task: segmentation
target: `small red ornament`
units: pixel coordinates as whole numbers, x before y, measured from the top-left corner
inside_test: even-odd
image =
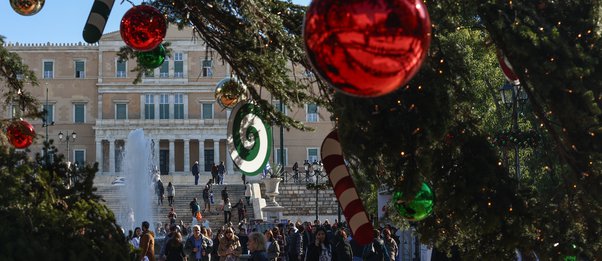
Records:
[[[35,136],[35,132],[34,128],[30,123],[26,121],[21,119],[10,124],[7,129],[7,136],[11,144],[16,148],[21,149],[25,148],[29,146],[33,143],[33,139]]]
[[[126,12],[121,20],[120,29],[122,40],[130,47],[138,51],[144,52],[153,50],[155,48],[162,42],[166,34],[167,28],[167,23],[166,19],[160,11],[153,7],[148,5],[141,5],[133,7]]]
[[[353,95],[373,97],[389,93],[404,85],[420,68],[429,48],[431,37],[431,23],[426,7],[420,0],[367,0],[359,1],[313,0],[307,11],[304,26],[304,40],[309,59],[322,78],[341,91]]]

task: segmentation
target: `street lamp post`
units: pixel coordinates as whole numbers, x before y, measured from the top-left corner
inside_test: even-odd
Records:
[[[67,161],[70,162],[70,153],[69,144],[70,142],[74,142],[77,137],[77,135],[74,131],[70,134],[64,135],[63,132],[59,132],[58,137],[61,142],[66,142],[67,148]]]
[[[45,107],[43,110],[44,115],[42,128],[43,126],[45,129],[45,142],[47,145],[49,140],[48,127],[50,125],[54,125],[54,121],[50,122],[48,122],[49,118],[48,106],[49,102],[48,97],[48,83],[45,84],[46,88],[46,98]],[[44,147],[44,155],[45,165],[48,166],[50,161],[49,162],[49,157],[48,148],[46,144]]]
[[[315,205],[315,216],[316,216],[315,220],[318,220],[319,216],[319,181],[320,177],[324,177],[326,176],[322,176],[323,170],[323,165],[320,163],[315,162],[311,165],[314,173],[315,179],[315,188],[316,192]]]
[[[517,135],[520,131],[518,123],[518,112],[519,106],[527,100],[526,94],[522,88],[519,83],[509,84],[511,83],[506,83],[500,90],[502,101],[503,103],[512,108],[512,134]],[[517,180],[520,180],[521,176],[519,156],[519,146],[518,142],[515,142],[514,147],[514,159],[515,169]]]

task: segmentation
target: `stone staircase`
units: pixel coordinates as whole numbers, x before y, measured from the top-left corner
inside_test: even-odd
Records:
[[[191,224],[192,220],[191,212],[189,206],[190,201],[196,196],[202,211],[203,207],[202,190],[204,187],[200,182],[198,186],[191,184],[174,184],[176,190],[173,207],[178,216],[177,221],[178,225],[182,219],[186,225]],[[245,203],[244,195],[245,187],[240,182],[237,184],[213,185],[213,191],[216,204],[211,207],[213,214],[206,212],[202,212],[204,220],[208,220],[211,227],[216,228],[224,224],[223,211],[217,211],[221,202],[221,192],[225,185],[228,187],[228,194],[233,206],[242,198]],[[117,216],[121,207],[121,202],[125,200],[125,195],[120,191],[126,189],[126,186],[116,186],[108,184],[96,184],[97,189],[96,194],[101,195],[105,201],[105,203]],[[167,215],[170,209],[167,198],[165,197],[161,206],[156,206],[157,197],[153,196],[152,204],[153,210],[153,217],[156,222],[160,222],[164,224],[168,221]],[[237,209],[233,209],[231,221],[234,225],[239,223]],[[252,206],[247,206],[246,218],[251,221],[254,217]],[[165,187],[168,183],[164,181]],[[134,224],[138,226],[141,224]]]

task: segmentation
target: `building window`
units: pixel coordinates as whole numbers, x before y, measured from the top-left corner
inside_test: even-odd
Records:
[[[174,118],[177,119],[184,119],[184,105],[183,94],[175,94],[174,97],[175,98],[174,105]]]
[[[307,158],[310,164],[319,160],[319,152],[318,148],[307,148]]]
[[[44,119],[47,124],[50,125],[53,123],[54,123],[54,104],[46,104],[48,105],[43,105],[43,110],[46,112],[45,119]]]
[[[202,119],[213,119],[213,103],[203,103],[202,106]]]
[[[276,148],[275,153],[275,165],[279,164],[283,161],[280,160],[280,148]],[[287,148],[284,148],[284,166],[288,166],[288,152]]]
[[[159,73],[160,71],[159,77],[162,78],[168,78],[169,76],[169,62],[167,56],[164,61],[160,67]]]
[[[74,111],[74,116],[73,114],[74,119],[74,123],[84,123],[85,121],[85,104],[79,103],[80,104],[75,104],[73,105]]]
[[[54,62],[52,61],[44,61],[43,64],[43,78],[46,79],[50,79],[54,78]]]
[[[77,60],[79,61],[74,61],[75,73],[75,78],[79,78],[82,79],[86,77],[85,74],[85,62],[82,60]]]
[[[155,112],[154,95],[145,95],[145,119],[155,119]]]
[[[160,119],[169,119],[169,95],[167,94],[161,94],[160,97],[160,105],[159,109],[160,115]]]
[[[184,77],[183,64],[183,53],[175,53],[174,58],[174,77],[177,78],[182,78]]]
[[[306,109],[306,121],[309,122],[318,122],[318,108],[317,104],[307,104]]]
[[[277,100],[273,102],[273,105],[277,111],[280,111],[280,100]],[[287,115],[287,108],[285,104],[282,108],[284,114]]]
[[[21,108],[17,105],[13,104],[11,106],[11,111],[10,109],[11,114],[10,117],[14,119],[15,118],[21,118],[22,112]]]
[[[75,151],[74,149],[74,154],[73,156],[74,162],[72,163],[76,164],[77,168],[80,168],[84,166],[85,165],[86,151],[82,149],[76,149]]]
[[[127,104],[123,103],[119,103],[115,104],[115,119],[118,120],[123,120],[127,119]]]
[[[116,77],[119,78],[123,78],[127,77],[126,68],[127,70],[127,61],[119,60],[117,60],[116,65]]]
[[[206,59],[202,61],[202,77],[213,77],[213,65],[212,60],[210,60]]]
[[[144,77],[147,78],[153,78],[155,77],[154,72],[154,70],[152,69],[146,69],[144,72]]]

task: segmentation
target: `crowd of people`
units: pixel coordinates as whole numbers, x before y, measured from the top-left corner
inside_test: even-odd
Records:
[[[398,238],[394,236],[396,229],[390,226],[374,230],[372,242],[366,245],[358,245],[352,237],[348,228],[345,223],[338,223],[330,224],[326,219],[322,224],[318,219],[312,223],[308,222],[284,223],[275,224],[272,228],[261,231],[252,227],[244,219],[236,226],[229,222],[215,230],[203,225],[195,225],[185,226],[183,222],[178,225],[174,224],[169,225],[169,232],[163,240],[155,241],[155,233],[149,229],[149,222],[143,222],[141,226],[130,232],[128,239],[135,251],[131,260],[142,261],[164,261],[235,261],[242,260],[265,261],[357,261],[361,260],[374,261],[397,261],[398,245]]]

